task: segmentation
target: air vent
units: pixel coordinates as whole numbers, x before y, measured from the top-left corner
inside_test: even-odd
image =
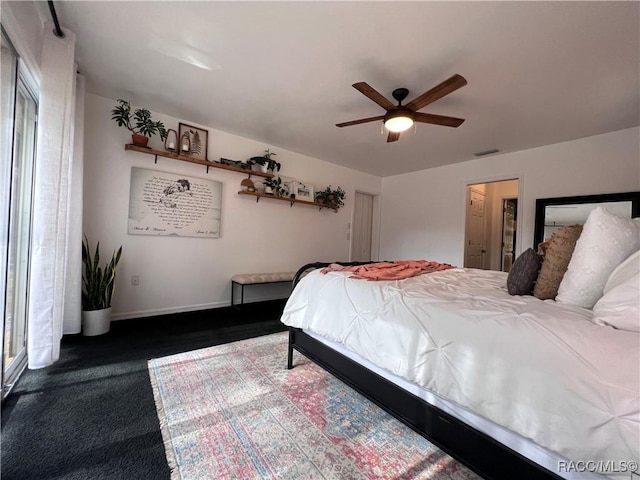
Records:
[[[481,151],[483,152],[479,152],[472,154],[476,157],[480,157],[492,154],[499,153],[499,149],[490,149],[492,150]]]

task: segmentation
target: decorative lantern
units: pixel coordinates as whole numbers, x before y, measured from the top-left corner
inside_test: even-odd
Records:
[[[168,129],[164,144],[166,151],[177,152],[178,148],[178,135],[176,131],[172,129]]]
[[[179,153],[183,155],[190,155],[191,153],[191,141],[190,136],[188,132],[185,132],[182,136],[180,142],[180,151]]]

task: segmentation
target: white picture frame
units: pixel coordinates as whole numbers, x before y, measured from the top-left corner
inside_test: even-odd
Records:
[[[295,199],[298,200],[313,202],[315,201],[314,190],[314,186],[309,182],[297,180],[293,184],[293,189],[292,193],[295,194]]]
[[[222,182],[195,177],[135,167],[131,167],[128,227],[128,233],[134,235],[220,238]]]

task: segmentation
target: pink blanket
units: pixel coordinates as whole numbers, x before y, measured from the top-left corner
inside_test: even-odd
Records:
[[[423,260],[409,260],[405,261],[383,262],[354,266],[344,266],[337,264],[332,264],[322,270],[323,274],[333,271],[355,272],[350,278],[355,278],[371,280],[398,280],[408,278],[425,273],[450,269],[455,267],[449,264]]]

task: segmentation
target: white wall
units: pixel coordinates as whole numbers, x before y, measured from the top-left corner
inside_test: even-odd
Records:
[[[154,156],[124,150],[124,145],[131,142],[130,134],[110,119],[115,100],[88,94],[86,100],[85,125],[84,204],[84,230],[92,244],[99,240],[103,256],[109,254],[121,244],[123,249],[113,304],[115,319],[215,307],[230,304],[230,276],[239,273],[281,271],[293,271],[308,262],[319,261],[349,260],[348,224],[351,220],[355,190],[379,194],[381,189],[381,178],[377,177],[241,137],[209,129],[209,159],[227,158],[241,160],[261,155],[267,146],[277,153],[276,159],[283,165],[280,174],[308,181],[321,189],[328,185],[341,186],[347,193],[344,207],[337,213],[297,204],[291,207],[285,202],[263,199],[256,203],[255,197],[237,195],[243,175],[216,169],[207,170],[199,165],[162,158],[154,165]],[[216,239],[127,235],[130,173],[133,166],[221,181],[223,185],[221,237]],[[288,285],[255,287],[245,292],[248,300],[278,297],[289,289]],[[177,128],[179,122],[191,122],[153,113],[154,120],[161,120],[167,128]],[[150,146],[162,149],[158,136],[151,138]],[[130,286],[131,275],[139,275],[140,285]]]
[[[1,8],[1,14],[2,25],[21,58],[28,83],[37,90],[40,82],[40,68],[39,68],[42,44],[42,22],[38,14],[33,2],[17,1],[2,1]]]
[[[420,258],[462,265],[464,257],[464,218],[467,184],[515,178],[520,178],[517,254],[533,245],[535,200],[539,198],[635,191],[640,190],[640,128],[628,129],[548,146],[384,178],[382,184],[381,259]]]

